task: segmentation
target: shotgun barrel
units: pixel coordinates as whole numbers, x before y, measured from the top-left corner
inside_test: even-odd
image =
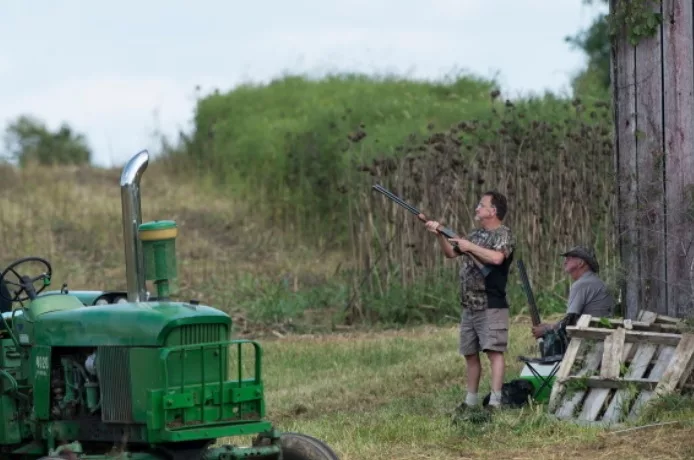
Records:
[[[379,184],[372,185],[372,189],[377,191],[413,214],[422,222],[427,222],[427,218],[420,210],[408,203]],[[491,268],[481,262],[481,261],[471,254],[467,253],[466,255],[470,257],[485,277],[491,272]],[[437,230],[448,239],[459,237],[454,231],[446,227],[441,227]],[[464,254],[455,243],[451,243],[455,251],[459,254]]]

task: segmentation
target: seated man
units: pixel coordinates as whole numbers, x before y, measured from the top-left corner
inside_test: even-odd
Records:
[[[566,316],[554,324],[541,324],[532,328],[532,333],[535,338],[541,338],[548,332],[560,331],[571,325],[575,325],[579,317],[583,314],[588,314],[595,317],[609,317],[613,315],[615,305],[615,301],[604,282],[598,277],[599,265],[592,250],[582,246],[577,246],[560,255],[565,256],[564,263],[564,269],[574,281],[570,288]]]

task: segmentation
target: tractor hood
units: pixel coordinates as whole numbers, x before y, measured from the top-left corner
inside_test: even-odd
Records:
[[[223,312],[212,307],[181,302],[139,302],[71,308],[54,311],[47,311],[35,317],[34,328],[36,344],[50,346],[163,346],[170,331],[180,326],[207,325],[217,325],[226,326],[227,336],[231,326],[231,318]],[[225,336],[210,341],[227,340]]]
[[[84,290],[70,290],[69,295],[76,297],[81,301],[83,305],[95,305],[102,302],[105,304],[127,302],[127,292],[125,291]],[[62,292],[57,290],[46,291],[38,295],[38,297],[52,296],[62,294]]]

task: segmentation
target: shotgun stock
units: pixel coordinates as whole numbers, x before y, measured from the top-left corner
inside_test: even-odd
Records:
[[[526,295],[533,326],[537,326],[541,324],[541,318],[527,274],[523,260],[518,258],[517,262],[517,266],[523,289]],[[543,345],[544,341],[542,337],[537,340],[542,357],[544,357],[544,352]]]
[[[377,191],[415,215],[421,222],[427,222],[428,218],[419,210],[380,185],[377,184],[372,186],[372,189]],[[450,243],[458,254],[464,254],[471,258],[472,260],[485,277],[491,272],[491,268],[483,263],[476,257],[471,254],[462,252],[456,243]],[[458,238],[458,235],[451,229],[444,227],[440,227],[437,231],[448,239],[454,238]]]
[[[524,290],[528,303],[532,322],[534,327],[541,324],[541,319],[537,305],[534,296],[527,274],[524,263],[521,258],[517,262],[517,268],[518,268],[523,290]]]

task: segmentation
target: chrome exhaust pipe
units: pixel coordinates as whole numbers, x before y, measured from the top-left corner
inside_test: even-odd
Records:
[[[146,284],[144,266],[144,261],[141,242],[138,237],[139,227],[142,221],[141,210],[140,180],[148,165],[149,159],[149,154],[147,150],[143,150],[131,158],[124,167],[120,178],[122,210],[123,231],[125,254],[127,289],[127,298],[129,302],[136,302],[147,301]]]

